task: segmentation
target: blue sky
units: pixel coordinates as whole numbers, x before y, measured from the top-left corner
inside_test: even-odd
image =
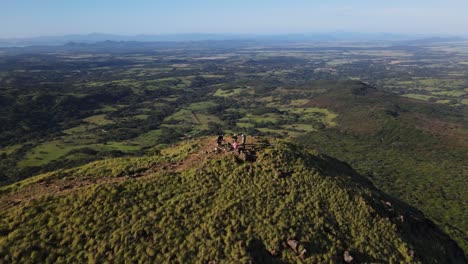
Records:
[[[164,1],[154,0],[0,0],[0,37],[26,37],[46,35],[82,34],[94,32],[131,35],[144,34],[188,33],[295,33],[341,31],[366,32],[427,33],[468,35],[468,0],[393,0],[389,1],[373,0],[292,0],[285,1],[273,0],[233,0],[229,1],[217,0],[170,0]]]

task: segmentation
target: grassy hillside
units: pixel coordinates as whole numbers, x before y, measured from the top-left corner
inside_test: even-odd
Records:
[[[99,161],[81,167],[44,174],[1,188],[0,197],[3,206],[0,212],[0,258],[3,262],[26,263],[86,262],[93,263],[142,262],[205,263],[212,261],[219,263],[247,262],[262,263],[318,263],[343,261],[346,250],[354,259],[354,263],[370,262],[393,263],[399,262],[464,263],[463,251],[418,211],[380,192],[347,165],[329,157],[284,141],[276,140],[250,139],[248,147],[254,155],[253,161],[245,161],[240,154],[212,151],[214,139],[202,138],[157,151],[155,155],[136,158],[124,158]]]

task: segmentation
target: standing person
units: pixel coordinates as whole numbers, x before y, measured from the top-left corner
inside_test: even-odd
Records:
[[[241,135],[241,139],[242,149],[245,150],[246,139],[246,135],[244,133],[242,134]]]
[[[233,142],[237,142],[238,138],[237,134],[233,134],[232,138],[233,140]]]
[[[234,150],[235,151],[239,152],[239,147],[238,142],[234,142],[233,141],[232,146]]]
[[[221,146],[223,141],[224,141],[223,135],[219,135],[216,141],[217,145],[217,147],[220,147]]]

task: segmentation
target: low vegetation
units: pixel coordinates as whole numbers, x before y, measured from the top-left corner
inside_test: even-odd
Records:
[[[48,193],[74,186],[74,180],[86,178],[86,184],[120,185],[121,176],[128,173],[136,175],[149,172],[132,170],[132,166],[146,168],[170,161],[156,157],[174,155],[174,163],[182,161],[165,147],[182,140],[209,135],[240,133],[290,139],[305,146],[314,148],[348,163],[384,191],[419,209],[454,239],[467,253],[468,247],[466,195],[467,125],[467,100],[468,44],[464,42],[381,47],[371,43],[331,43],[325,47],[311,43],[277,45],[269,42],[262,46],[246,42],[220,43],[204,42],[163,44],[159,43],[119,43],[107,42],[90,45],[73,44],[56,47],[33,47],[0,49],[0,184],[2,192],[23,191],[2,208],[42,192],[27,189],[38,184]],[[144,164],[127,166],[121,164],[137,162],[139,156],[148,156]],[[48,183],[48,176],[61,183],[56,188]],[[44,181],[29,177],[43,173]],[[80,175],[68,179],[65,175]]]
[[[270,142],[260,140],[253,146],[256,150],[255,162],[246,162],[235,154],[205,154],[209,146],[193,148],[193,141],[181,144],[174,148],[162,149],[158,155],[153,156],[102,161],[52,175],[39,176],[40,180],[19,186],[15,189],[4,190],[3,197],[19,192],[23,188],[48,180],[52,185],[55,179],[65,178],[83,181],[88,177],[122,178],[121,181],[90,185],[75,191],[39,196],[32,200],[13,205],[0,213],[0,260],[7,262],[35,263],[80,262],[96,263],[115,262],[156,262],[205,263],[212,260],[219,262],[246,262],[250,260],[260,263],[304,262],[309,263],[342,261],[345,250],[358,262],[423,262],[429,261],[460,263],[464,262],[462,251],[416,210],[378,191],[363,177],[357,174],[347,165],[328,157],[287,142],[275,140]],[[188,162],[194,155],[201,159],[192,166],[162,170],[165,162]],[[140,170],[146,171],[153,167],[161,169],[139,179],[126,177]],[[291,241],[297,241],[299,245],[291,247]]]

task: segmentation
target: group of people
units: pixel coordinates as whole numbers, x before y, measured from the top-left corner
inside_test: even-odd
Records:
[[[245,150],[246,140],[246,135],[242,133],[240,136],[240,143],[239,141],[238,143],[239,137],[237,134],[233,134],[232,137],[232,142],[227,141],[227,144],[222,144],[226,141],[225,140],[223,135],[219,135],[216,141],[217,145],[216,149],[223,149],[223,147],[227,147],[225,149],[229,151],[233,150],[238,152],[240,154],[241,150]]]

